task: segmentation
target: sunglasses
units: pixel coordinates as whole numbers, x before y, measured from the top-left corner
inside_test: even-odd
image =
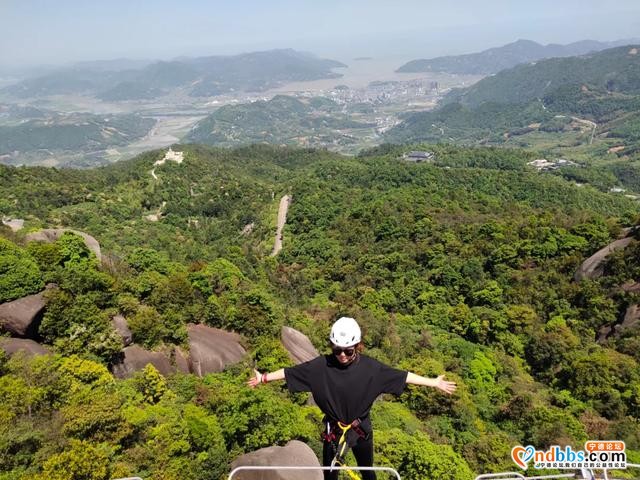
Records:
[[[354,347],[344,348],[336,347],[332,347],[333,354],[337,356],[338,356],[343,353],[348,357],[350,357],[354,355],[355,349]]]

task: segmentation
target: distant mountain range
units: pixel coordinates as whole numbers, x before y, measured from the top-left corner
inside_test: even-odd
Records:
[[[442,72],[456,74],[490,75],[515,66],[519,64],[534,62],[543,59],[558,57],[567,57],[581,55],[606,49],[640,42],[638,39],[624,40],[609,42],[601,42],[590,40],[579,41],[566,45],[554,44],[542,45],[530,40],[521,40],[499,47],[493,48],[476,53],[454,56],[445,56],[428,59],[413,60],[401,66],[396,71],[402,73],[431,72]]]
[[[190,58],[146,64],[121,60],[109,62],[87,62],[5,87],[1,93],[20,98],[26,98],[60,94],[90,94],[107,101],[133,100],[155,98],[179,87],[192,96],[211,96],[236,91],[260,91],[290,82],[342,77],[333,68],[347,66],[334,60],[322,59],[310,54],[289,49],[283,49],[229,56],[217,56]]]
[[[436,110],[406,115],[403,122],[386,133],[385,141],[396,143],[430,141],[501,144],[520,137],[519,146],[525,146],[521,136],[531,133],[542,134],[560,134],[587,130],[591,138],[581,139],[590,145],[594,140],[602,142],[601,154],[611,147],[622,156],[640,151],[640,45],[630,45],[574,57],[546,59],[533,64],[521,65],[485,78],[468,88],[452,91],[445,100],[445,104]]]
[[[640,94],[640,44],[620,47],[574,57],[545,59],[532,64],[520,65],[483,79],[468,88],[455,90],[448,95],[448,101],[457,101],[468,106],[476,106],[486,102],[515,103],[523,103],[546,96],[558,88],[569,85],[577,85],[592,89],[631,94]]]

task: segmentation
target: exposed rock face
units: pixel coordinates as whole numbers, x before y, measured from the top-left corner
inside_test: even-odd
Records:
[[[618,337],[627,330],[640,327],[640,305],[630,305],[627,309],[624,317],[621,323],[609,325],[605,325],[600,328],[598,334],[597,343],[602,344],[610,337]]]
[[[630,305],[627,309],[625,316],[621,324],[614,327],[614,329],[617,334],[621,334],[623,331],[640,326],[640,305]]]
[[[150,363],[163,375],[167,376],[178,371],[184,373],[193,373],[200,376],[209,373],[222,371],[227,365],[236,363],[243,359],[246,352],[239,342],[241,337],[237,334],[202,325],[188,324],[187,329],[189,338],[190,350],[189,357],[180,347],[175,347],[171,355],[163,352],[152,352],[134,344],[128,346],[123,349],[121,361],[112,367],[113,374],[119,378],[129,377]]]
[[[640,282],[637,282],[631,281],[622,285],[621,288],[624,291],[628,293],[636,293],[640,292]]]
[[[16,232],[22,229],[24,225],[24,220],[22,219],[3,218],[1,223],[7,226],[14,232]]]
[[[93,237],[85,233],[71,229],[61,228],[63,229],[46,229],[26,235],[25,239],[27,242],[34,241],[40,241],[50,243],[57,241],[65,232],[70,232],[78,235],[82,237],[88,249],[94,253],[100,262],[102,259],[100,246],[97,240]]]
[[[600,250],[583,262],[574,275],[575,280],[578,281],[585,279],[593,279],[602,276],[604,272],[603,262],[612,253],[617,250],[625,248],[635,239],[632,237],[627,237],[615,241]]]
[[[39,325],[46,305],[45,291],[31,295],[0,305],[0,327],[15,336],[23,337],[36,338]],[[48,284],[46,289],[55,288],[55,284]]]
[[[318,352],[308,338],[300,332],[290,327],[283,326],[281,332],[281,340],[284,347],[288,352],[292,360],[297,364],[303,363],[317,357],[319,354]]]
[[[27,356],[42,355],[46,355],[51,353],[48,348],[30,339],[10,338],[0,338],[0,349],[4,350],[9,356],[11,356],[19,352],[24,352]]]
[[[320,467],[319,461],[311,448],[300,441],[293,440],[283,447],[274,446],[261,449],[238,457],[232,464],[232,469],[242,466],[307,466]],[[243,480],[298,480],[303,478],[307,480],[323,480],[322,470],[275,470],[249,471],[241,471],[234,475],[234,479]]]
[[[174,348],[174,354],[175,366],[177,371],[183,373],[190,373],[189,362],[187,354],[179,347]]]
[[[220,372],[228,365],[236,363],[242,360],[246,353],[245,349],[240,345],[240,336],[237,334],[199,324],[188,324],[187,327],[190,349],[190,371],[198,376],[202,376],[208,373]]]
[[[125,347],[132,344],[133,340],[132,333],[129,328],[126,320],[124,316],[119,314],[114,316],[111,321],[112,325],[121,338]]]
[[[604,325],[599,329],[598,333],[598,337],[596,341],[599,344],[603,344],[607,339],[613,330],[613,327],[610,325]]]
[[[137,345],[131,345],[123,349],[123,358],[121,362],[114,365],[112,369],[115,376],[119,378],[126,378],[131,376],[136,372],[143,369],[149,363],[153,365],[161,374],[166,376],[176,371],[171,364],[169,358],[166,354],[159,352],[151,352]]]

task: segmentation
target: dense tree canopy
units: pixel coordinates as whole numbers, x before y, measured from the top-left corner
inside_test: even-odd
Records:
[[[58,284],[46,293],[48,304],[37,333],[55,354],[47,357],[0,356],[0,479],[107,479],[116,477],[222,479],[236,455],[299,438],[319,453],[318,410],[276,384],[252,391],[243,385],[254,366],[270,371],[292,364],[278,339],[283,324],[304,332],[321,352],[331,320],[343,312],[356,317],[363,327],[368,355],[429,377],[445,373],[460,385],[454,397],[411,386],[400,398],[376,403],[372,414],[377,436],[377,463],[397,467],[404,478],[471,478],[473,473],[513,469],[509,455],[512,445],[570,444],[577,449],[590,438],[620,438],[634,456],[640,449],[639,330],[631,328],[597,343],[599,329],[619,323],[627,307],[638,302],[637,294],[619,289],[623,283],[640,280],[636,242],[606,260],[603,277],[576,282],[573,275],[582,261],[623,233],[637,218],[637,205],[630,199],[575,185],[560,176],[534,173],[525,166],[529,156],[513,150],[467,149],[440,144],[435,165],[404,164],[395,147],[384,147],[352,159],[318,151],[257,147],[226,151],[198,146],[185,147],[185,162],[158,167],[156,180],[147,173],[158,152],[106,168],[84,172],[0,167],[0,197],[13,199],[0,205],[3,214],[25,218],[27,230],[58,223],[88,232],[100,240],[104,258],[100,264],[78,236],[67,234],[54,243],[25,243],[23,234],[0,230],[0,292],[3,302],[42,290],[46,281]],[[136,343],[152,349],[187,348],[186,324],[199,323],[240,332],[249,354],[244,362],[203,378],[181,374],[164,378],[150,365],[128,380],[114,380],[108,369],[123,347],[110,319],[117,314],[125,316]],[[278,199],[287,192],[293,195],[280,255],[271,257]],[[165,215],[153,222],[144,217],[167,201]]]

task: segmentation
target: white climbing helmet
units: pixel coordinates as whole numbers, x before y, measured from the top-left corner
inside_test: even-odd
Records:
[[[348,317],[341,317],[332,326],[329,338],[332,344],[344,348],[353,346],[357,344],[361,341],[361,331],[359,326],[355,319]]]

